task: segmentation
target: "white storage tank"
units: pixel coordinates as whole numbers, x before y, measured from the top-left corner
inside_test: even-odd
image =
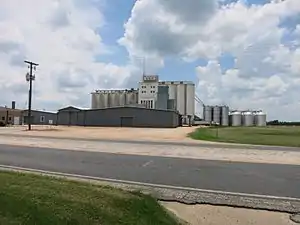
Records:
[[[221,125],[224,126],[228,126],[229,124],[229,107],[227,106],[222,106],[221,111]]]
[[[195,84],[186,84],[186,114],[191,116],[191,120],[194,121],[195,107]]]
[[[212,122],[212,106],[209,106],[205,105],[203,110],[204,120],[204,121],[208,122]]]
[[[221,111],[222,107],[218,106],[214,106],[213,109],[213,122],[220,125],[221,123]]]
[[[119,95],[119,99],[120,97],[119,102],[120,102],[120,106],[125,106],[126,100],[126,96],[125,92],[120,92]]]
[[[97,107],[97,99],[98,95],[96,93],[92,93],[91,96],[91,100],[92,104],[91,105],[91,109],[96,109]]]
[[[254,116],[253,112],[249,111],[245,112],[243,114],[243,126],[254,126]]]
[[[232,112],[230,116],[231,118],[231,125],[234,126],[241,126],[242,124],[242,113],[239,111],[236,111]]]
[[[257,112],[255,115],[255,125],[258,126],[266,126],[266,114],[264,112],[260,111],[261,112]]]
[[[186,108],[186,86],[184,84],[181,84],[177,85],[177,109],[180,113],[181,114],[185,116],[187,115]]]

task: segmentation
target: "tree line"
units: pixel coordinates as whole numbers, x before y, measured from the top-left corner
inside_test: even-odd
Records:
[[[277,126],[275,125],[280,126],[300,126],[300,122],[292,121],[293,122],[282,121],[276,120],[272,120],[274,121],[269,121],[268,120],[267,125],[270,125]]]

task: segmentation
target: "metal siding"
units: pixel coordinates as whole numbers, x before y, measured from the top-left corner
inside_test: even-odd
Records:
[[[191,115],[192,116],[192,120],[194,119],[195,109],[195,85],[193,84],[187,84],[187,90],[186,101],[186,105],[187,115]]]
[[[159,86],[158,88],[157,97],[157,101],[155,105],[156,105],[156,109],[168,109],[169,92],[169,87],[167,86]]]
[[[50,125],[49,122],[49,120],[52,120],[54,122],[51,124],[55,125],[57,121],[57,117],[56,113],[52,113],[40,111],[35,111],[34,109],[31,113],[32,117],[32,124],[35,125]],[[28,112],[26,111],[24,111],[23,116],[23,122],[24,120],[27,124],[27,118]],[[40,120],[41,116],[44,116],[44,122],[41,122]]]
[[[176,100],[177,98],[177,86],[172,84],[168,85],[169,87],[169,99],[173,99]]]
[[[98,96],[97,95],[93,93],[92,95],[91,93],[91,100],[92,104],[91,102],[91,108],[93,109],[97,108],[97,98]]]
[[[177,87],[177,110],[178,110],[180,114],[185,115],[186,115],[185,108],[185,85],[183,84],[179,84]]]
[[[149,110],[141,108],[124,108],[115,108],[99,110],[94,110],[86,111],[86,126],[108,126],[115,127],[113,126],[120,127],[121,125],[121,117],[133,117],[133,127],[178,127],[178,114],[174,112],[170,111]]]

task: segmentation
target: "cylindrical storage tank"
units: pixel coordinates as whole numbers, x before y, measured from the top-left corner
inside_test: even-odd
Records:
[[[102,92],[100,99],[101,97],[100,101],[101,103],[101,108],[108,108],[109,106],[109,93],[104,92],[103,94]]]
[[[243,120],[243,126],[254,126],[254,116],[253,112],[249,111],[243,113],[243,117],[242,122]]]
[[[210,106],[205,105],[203,109],[204,121],[209,122],[209,123],[212,122],[212,107]]]
[[[232,112],[231,115],[231,125],[234,126],[241,126],[242,124],[242,113],[238,111],[234,111],[236,112]]]
[[[97,94],[96,93],[92,93],[91,96],[91,109],[96,109],[97,107]]]
[[[126,102],[126,93],[124,92],[120,92],[119,97],[119,102],[120,106],[125,106]]]
[[[222,106],[221,111],[221,125],[224,126],[229,126],[229,107],[227,106]]]
[[[218,106],[214,106],[213,109],[213,122],[220,125],[221,123],[221,108],[223,107]]]
[[[177,84],[177,110],[178,110],[180,114],[185,116],[187,115],[186,100],[186,88],[185,84]]]
[[[114,100],[114,104],[116,107],[120,107],[120,92],[115,92]]]
[[[114,104],[114,99],[115,93],[114,92],[110,92],[108,95],[108,108],[115,107]]]
[[[193,116],[191,118],[192,121],[194,121],[195,109],[195,84],[186,84],[186,101],[185,99],[186,107],[187,115]]]
[[[126,94],[126,105],[130,105],[139,103],[138,102],[137,95],[137,93],[132,91],[128,91]]]
[[[255,125],[258,126],[266,126],[266,114],[263,112],[257,112],[255,115]]]
[[[169,86],[169,99],[173,99],[177,101],[177,86],[175,84],[171,84],[167,86]]]

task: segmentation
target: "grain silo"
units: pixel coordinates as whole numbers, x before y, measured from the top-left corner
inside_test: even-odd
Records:
[[[214,106],[213,109],[213,122],[220,125],[221,123],[221,111],[222,107],[220,106]]]
[[[255,121],[255,125],[258,126],[266,126],[266,114],[264,112],[260,111],[260,112],[255,113],[254,119]]]
[[[242,113],[239,111],[235,111],[233,112],[232,112],[230,116],[231,118],[231,125],[234,126],[242,126]]]
[[[212,121],[212,115],[213,117],[212,112],[213,114],[212,106],[205,105],[203,108],[204,121],[211,123]]]
[[[248,111],[244,112],[242,116],[242,120],[243,126],[254,126],[254,115],[252,111]]]
[[[221,109],[221,125],[224,126],[228,126],[229,124],[229,107],[227,106],[222,106]]]
[[[92,93],[92,101],[91,105],[92,109],[100,109],[112,107],[117,107],[127,105],[137,104],[138,102],[138,91],[134,89],[130,89],[132,90],[98,90]]]

